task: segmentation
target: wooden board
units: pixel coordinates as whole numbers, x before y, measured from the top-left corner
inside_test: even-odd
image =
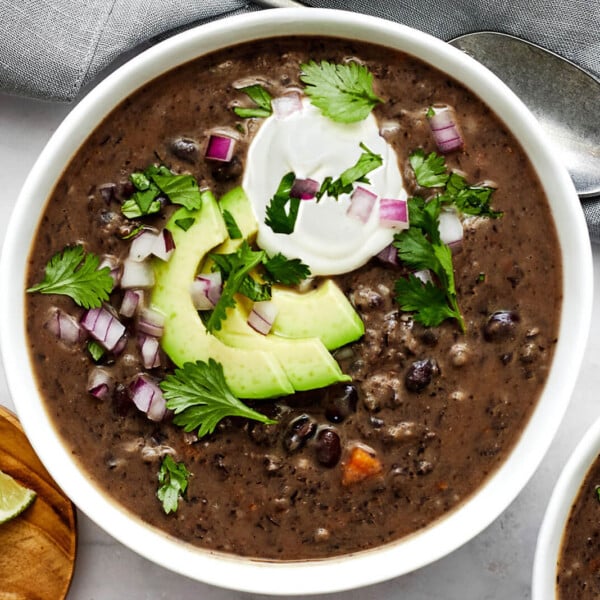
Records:
[[[5,408],[0,405],[0,469],[22,484],[36,491],[37,496],[33,504],[20,515],[8,522],[0,525],[0,600],[24,600],[34,598],[38,600],[61,600],[66,596],[72,578],[76,551],[76,513],[73,505],[55,483],[43,466],[29,443],[17,418]]]

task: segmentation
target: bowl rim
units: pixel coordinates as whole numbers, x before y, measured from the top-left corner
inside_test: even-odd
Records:
[[[393,22],[362,14],[328,9],[289,9],[263,11],[230,17],[191,29],[165,40],[128,61],[102,81],[72,109],[42,151],[20,193],[7,230],[0,267],[0,286],[9,293],[0,295],[0,339],[8,386],[26,433],[51,474],[79,508],[110,535],[139,554],[175,572],[217,586],[249,592],[284,595],[327,593],[360,587],[396,577],[430,563],[458,548],[488,526],[514,499],[529,480],[545,454],[564,415],[581,364],[591,316],[592,298],[592,263],[588,232],[572,182],[531,114],[517,98],[496,76],[467,55],[430,35]],[[487,482],[457,509],[419,533],[369,551],[321,560],[278,563],[271,561],[244,558],[198,549],[178,541],[133,519],[96,488],[76,466],[48,419],[39,417],[45,411],[28,368],[29,359],[25,343],[23,294],[28,248],[38,221],[30,218],[33,206],[37,216],[67,161],[101,119],[127,95],[162,72],[215,49],[247,41],[283,35],[304,34],[331,36],[333,30],[336,37],[364,40],[403,50],[454,76],[481,97],[508,126],[524,148],[541,179],[553,211],[563,255],[563,308],[554,362],[562,365],[564,374],[552,369],[541,398],[513,451]],[[577,311],[564,310],[576,305]]]
[[[582,488],[583,482],[592,466],[600,457],[600,418],[598,418],[587,430],[570,455],[562,469],[550,496],[537,537],[532,574],[532,600],[548,600],[556,597],[556,577],[559,557],[567,523],[573,505]]]

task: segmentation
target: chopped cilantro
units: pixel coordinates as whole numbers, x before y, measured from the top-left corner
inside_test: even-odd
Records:
[[[158,198],[161,194],[167,197],[171,203],[181,205],[190,210],[195,210],[201,207],[201,196],[197,182],[193,176],[188,174],[175,174],[163,165],[159,166],[152,165],[142,172],[135,172],[130,175],[130,179],[136,189],[135,193],[123,203],[121,209],[124,216],[131,219],[158,213],[161,209],[161,203]]]
[[[249,108],[235,106],[233,109],[236,115],[242,118],[264,118],[270,116],[272,113],[272,108],[271,104],[272,98],[268,91],[259,84],[255,84],[239,89],[243,92],[258,106]]]
[[[235,254],[224,255],[228,257],[229,275],[224,283],[221,295],[217,303],[205,323],[207,329],[212,332],[221,328],[221,323],[226,317],[227,308],[235,306],[235,300],[234,296],[240,289],[243,284],[246,277],[251,270],[261,263],[265,255],[264,251],[253,251],[245,240]],[[212,259],[219,255],[211,255]]]
[[[289,286],[296,285],[309,276],[310,276],[310,268],[299,259],[290,259],[279,253],[271,257],[267,257],[262,261],[266,271],[264,277],[267,282],[274,284],[276,283]]]
[[[158,475],[159,487],[157,493],[157,497],[162,502],[164,513],[177,512],[179,497],[183,496],[187,488],[190,474],[183,462],[176,463],[168,453],[163,460]]]
[[[195,221],[195,217],[187,217],[185,218],[177,219],[175,220],[175,224],[184,231],[186,231],[193,225]]]
[[[140,224],[135,227],[127,234],[120,238],[123,240],[127,240],[132,239],[138,235],[144,228],[144,225]]]
[[[79,306],[87,309],[101,306],[103,302],[108,300],[114,284],[109,267],[98,268],[100,261],[99,257],[91,253],[85,253],[81,245],[67,247],[53,256],[46,266],[43,280],[26,291],[31,292],[39,292],[45,294],[58,294],[70,296]]]
[[[87,349],[91,357],[94,362],[98,362],[105,354],[105,350],[103,346],[94,340],[89,340],[87,344]]]
[[[275,423],[271,419],[251,409],[233,395],[225,379],[222,365],[211,358],[206,362],[198,361],[194,363],[188,362],[166,377],[160,384],[167,401],[167,407],[175,412],[173,422],[188,432],[197,430],[198,438],[213,432],[216,426],[222,419],[232,416],[241,417],[258,421],[268,424]]]
[[[237,224],[233,215],[227,209],[223,209],[222,214],[230,239],[241,239],[243,236]]]
[[[345,123],[357,122],[366,118],[374,106],[382,101],[375,93],[373,89],[373,76],[366,67],[356,62],[350,62],[343,64],[335,64],[325,61],[319,62],[311,61],[301,65],[301,81],[306,85],[305,92],[310,99],[312,104],[321,110],[322,114],[334,121]]]
[[[418,185],[422,187],[441,187],[445,185],[448,179],[447,169],[444,157],[433,152],[426,156],[422,149],[418,149],[409,156],[409,161],[413,169]]]
[[[495,188],[484,186],[469,186],[464,178],[456,173],[451,173],[447,182],[445,191],[441,197],[442,203],[454,204],[459,211],[466,214],[496,218],[502,216],[502,212],[494,211],[490,206],[491,197]]]
[[[266,213],[265,224],[271,228],[276,233],[289,234],[293,232],[299,209],[300,203],[300,198],[291,198],[290,194],[295,178],[295,174],[291,172],[284,175],[275,194],[271,199],[266,209]],[[289,208],[286,213],[286,208],[289,202]]]

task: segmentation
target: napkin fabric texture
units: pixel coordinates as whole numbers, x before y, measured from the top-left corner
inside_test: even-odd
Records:
[[[260,7],[247,0],[0,0],[0,91],[47,100],[71,101],[104,70],[166,36],[188,27],[223,16],[256,10]],[[600,0],[418,0],[304,0],[312,6],[342,9],[371,14],[409,25],[445,40],[473,31],[491,30],[513,34],[538,44],[569,59],[600,79]],[[583,206],[592,239],[600,242],[600,198],[584,200]]]

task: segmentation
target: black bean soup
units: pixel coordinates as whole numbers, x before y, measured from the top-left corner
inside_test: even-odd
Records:
[[[218,196],[241,183],[246,149],[262,120],[238,118],[230,107],[241,97],[234,84],[240,81],[261,82],[274,97],[299,86],[299,65],[311,59],[340,63],[352,56],[368,67],[374,77],[376,93],[386,101],[373,109],[378,122],[396,121],[400,129],[385,135],[396,151],[409,195],[422,193],[408,164],[408,154],[420,147],[427,153],[437,150],[424,111],[433,104],[453,106],[464,138],[464,147],[445,156],[449,168],[466,174],[473,182],[494,181],[493,207],[504,215],[500,218],[467,217],[462,248],[453,255],[458,301],[467,326],[464,335],[453,319],[431,328],[417,323],[394,301],[394,284],[400,271],[375,259],[358,270],[335,278],[365,323],[364,337],[335,355],[352,381],[271,401],[247,402],[277,421],[273,426],[236,418],[223,419],[214,433],[199,440],[167,419],[157,423],[135,408],[129,397],[128,384],[141,369],[139,351],[133,338],[118,357],[105,359],[117,383],[111,398],[99,401],[87,392],[87,377],[93,365],[84,343],[60,343],[46,325],[50,313],[57,308],[78,318],[85,312],[65,296],[30,294],[26,296],[28,334],[32,360],[51,418],[75,458],[104,491],[145,521],[197,546],[243,555],[285,560],[327,557],[376,547],[421,529],[460,505],[501,465],[517,441],[541,393],[552,360],[561,305],[561,267],[557,237],[546,198],[522,148],[485,104],[454,80],[408,55],[370,44],[315,37],[295,37],[240,45],[197,59],[144,86],[114,110],[81,147],[58,182],[42,218],[29,260],[29,284],[41,281],[48,258],[66,246],[79,242],[96,255],[126,256],[130,243],[122,238],[135,225],[121,214],[120,203],[132,193],[129,174],[161,162],[177,173],[190,173]],[[162,457],[168,453],[190,470],[189,486],[176,512],[166,515],[156,496],[157,474]],[[233,161],[217,164],[203,158],[208,132],[218,126],[235,128],[243,125]],[[363,459],[363,476],[353,477],[346,467],[356,459]],[[168,212],[145,221],[159,228],[165,224]],[[152,371],[157,380],[165,375],[165,366]],[[118,307],[120,291],[111,298]]]
[[[579,600],[591,600],[600,597],[600,459],[597,459],[588,471],[570,512],[563,536],[557,569],[557,599],[562,600],[569,600],[575,598]]]

